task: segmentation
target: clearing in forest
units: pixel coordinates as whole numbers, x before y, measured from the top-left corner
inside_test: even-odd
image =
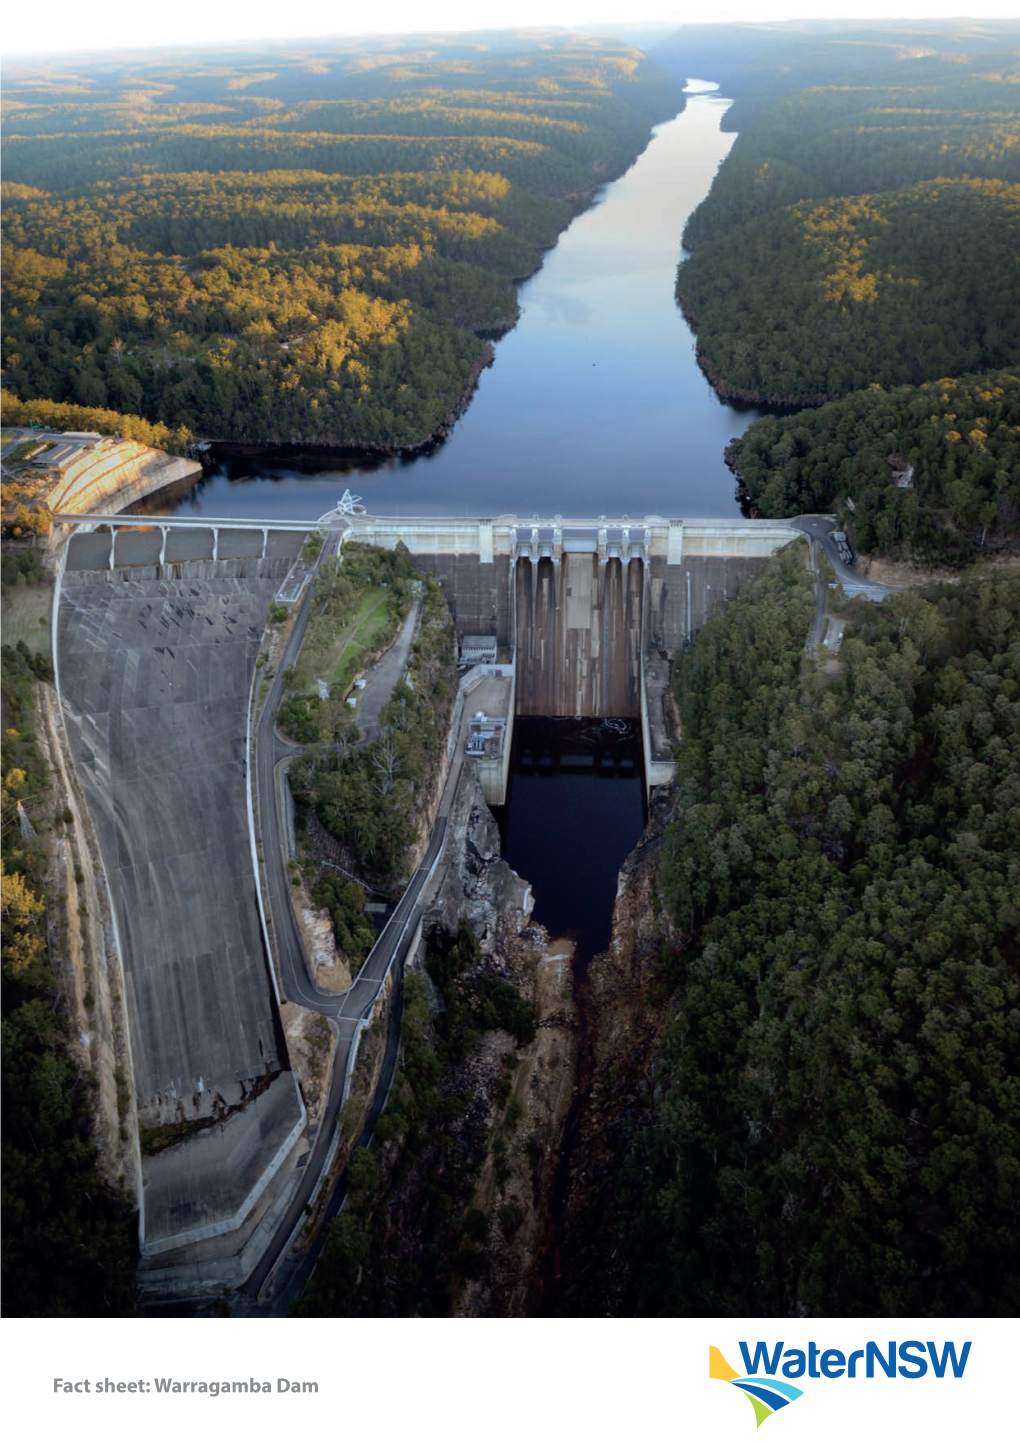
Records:
[[[330,686],[346,687],[356,674],[360,660],[371,648],[386,625],[389,593],[385,586],[375,586],[367,589],[361,598],[355,615],[347,626],[333,629],[327,624],[317,625],[314,617],[297,663],[295,690],[310,689],[320,677]]]

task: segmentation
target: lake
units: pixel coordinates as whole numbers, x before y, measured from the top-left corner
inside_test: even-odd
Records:
[[[474,399],[447,439],[427,454],[366,464],[332,462],[314,473],[278,458],[233,458],[220,464],[182,500],[153,499],[146,511],[251,518],[314,518],[331,508],[346,486],[357,492],[372,513],[404,515],[600,515],[737,516],[734,479],[723,461],[723,448],[760,413],[720,403],[697,365],[692,333],[674,302],[675,273],[685,218],[706,193],[734,138],[719,130],[728,102],[693,81],[684,113],[657,127],[648,146],[624,176],[601,189],[592,206],[574,220],[537,273],[520,288],[521,320],[496,345],[496,361],[483,374]]]

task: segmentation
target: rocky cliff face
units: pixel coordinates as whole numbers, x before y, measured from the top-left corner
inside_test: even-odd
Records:
[[[518,936],[528,925],[533,905],[530,887],[502,859],[497,825],[485,802],[477,779],[472,783],[465,777],[458,788],[448,823],[446,852],[449,862],[429,910],[425,926],[439,924],[455,931],[462,920],[466,920],[485,951],[492,952],[497,947],[501,921],[504,941],[508,930]]]
[[[660,948],[669,938],[656,887],[658,852],[675,803],[673,788],[662,788],[653,804],[647,830],[621,870],[610,948],[592,961],[575,997],[572,943],[550,938],[543,928],[528,922],[530,895],[520,896],[521,882],[499,858],[499,838],[490,814],[477,797],[472,801],[460,875],[451,870],[442,898],[445,925],[467,914],[478,938],[535,1008],[538,1020],[537,1040],[520,1051],[507,1112],[517,1119],[509,1134],[492,1099],[499,1071],[488,1078],[493,1159],[484,1170],[475,1191],[475,1206],[489,1218],[485,1275],[464,1285],[458,1310],[469,1315],[601,1314],[611,1308],[614,1285],[611,1250],[602,1225],[610,1200],[614,1142],[649,1078],[667,1016],[653,979]]]
[[[452,931],[466,918],[481,947],[483,964],[509,980],[534,1009],[538,1033],[530,1044],[516,1049],[505,1032],[486,1032],[462,1079],[472,1107],[481,1110],[490,1148],[469,1202],[485,1219],[485,1266],[482,1276],[464,1281],[457,1308],[460,1315],[527,1316],[550,1222],[550,1207],[565,1123],[573,1097],[576,1068],[576,1024],[571,975],[572,943],[550,938],[545,929],[531,922],[531,888],[501,859],[499,831],[477,785],[461,787],[456,813],[451,819],[450,865],[429,920]]]
[[[531,917],[530,887],[501,858],[498,831],[477,784],[464,781],[447,828],[448,865],[424,919],[421,955],[405,979],[401,1066],[376,1133],[373,1160],[360,1159],[344,1224],[331,1240],[307,1305],[314,1315],[422,1315],[523,1316],[547,1314],[597,1315],[613,1308],[604,1283],[614,1221],[613,1146],[654,1056],[664,1021],[652,978],[663,929],[655,887],[656,857],[669,811],[668,796],[654,806],[649,830],[621,873],[611,948],[574,981],[572,944],[549,936]],[[531,1007],[535,1026],[519,1029],[521,996]]]
[[[611,1315],[627,1280],[616,1257],[616,1236],[620,1222],[614,1175],[619,1156],[645,1108],[643,1102],[654,1083],[654,1065],[669,1014],[656,982],[657,963],[663,948],[677,941],[661,906],[657,886],[658,854],[677,801],[673,787],[661,787],[655,794],[643,838],[621,868],[610,948],[592,960],[582,997],[585,1044],[579,1061],[577,1114],[571,1128],[562,1209],[558,1221],[556,1270],[547,1265],[542,1310],[555,1315]]]

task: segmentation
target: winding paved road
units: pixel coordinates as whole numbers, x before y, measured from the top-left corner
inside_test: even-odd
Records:
[[[817,656],[826,633],[827,621],[826,615],[830,592],[818,563],[818,549],[822,550],[833,568],[836,579],[848,597],[859,595],[871,600],[881,601],[896,588],[867,582],[840,558],[836,545],[831,538],[835,525],[832,517],[820,515],[804,515],[794,519],[791,523],[801,529],[808,542],[810,567],[816,579],[816,609],[808,634],[804,652],[809,656]]]
[[[451,802],[459,782],[462,763],[459,758],[450,770],[427,851],[352,986],[343,994],[326,993],[317,988],[309,975],[303,944],[290,901],[290,885],[277,806],[276,772],[279,765],[301,749],[283,740],[276,731],[274,717],[282,692],[284,671],[294,663],[306,631],[312,590],[309,585],[261,712],[256,731],[255,782],[266,889],[267,914],[271,921],[284,997],[334,1020],[339,1033],[327,1092],[315,1141],[304,1167],[301,1182],[266,1251],[240,1291],[247,1298],[255,1300],[292,1238],[321,1176],[330,1150],[352,1049],[360,1026],[373,1006],[392,963],[407,938],[412,936],[423,913],[418,899],[442,852]],[[334,527],[321,555],[334,552],[339,533]]]
[[[341,997],[317,993],[316,1009],[336,1019],[340,1032],[318,1134],[303,1171],[302,1181],[268,1248],[242,1288],[242,1296],[256,1298],[290,1241],[320,1178],[333,1140],[334,1126],[330,1120],[338,1116],[349,1059],[359,1024],[373,1005],[389,967],[404,938],[413,935],[424,910],[419,904],[419,896],[441,852],[448,818],[445,814],[436,821],[427,852],[353,986]]]

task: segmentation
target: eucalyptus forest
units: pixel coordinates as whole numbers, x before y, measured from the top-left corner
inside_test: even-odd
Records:
[[[566,1314],[611,1305],[620,1315],[1014,1315],[1020,1301],[1020,1258],[1013,1206],[1020,1174],[1017,1091],[1020,780],[1020,585],[1015,576],[905,592],[881,606],[854,601],[836,675],[802,668],[803,640],[814,599],[799,557],[782,554],[700,637],[677,677],[684,739],[678,765],[679,810],[668,834],[658,883],[670,929],[657,969],[661,1039],[608,1128],[608,1177],[574,1218]]]
[[[678,298],[697,329],[701,364],[721,394],[773,404],[792,414],[757,422],[727,454],[752,513],[775,516],[840,507],[860,549],[938,564],[959,564],[991,551],[1014,548],[1020,532],[1020,393],[1016,366],[1020,358],[1020,57],[1006,46],[918,58],[901,53],[841,76],[840,83],[812,84],[777,95],[760,89],[737,101],[727,121],[741,131],[710,193],[689,219],[683,240],[693,253],[678,273]]]
[[[447,1315],[471,1295],[491,1298],[532,1205],[539,1238],[506,1292],[517,1309],[562,1315],[1014,1316],[1020,1304],[1020,1088],[1020,261],[1020,30],[946,26],[686,26],[647,55],[623,43],[558,33],[258,46],[10,66],[5,74],[3,264],[4,423],[112,431],[183,454],[201,440],[407,452],[446,433],[518,311],[517,286],[604,182],[623,174],[695,74],[721,81],[737,140],[685,232],[674,297],[695,329],[700,366],[718,394],[764,410],[725,453],[750,516],[835,513],[860,552],[934,568],[938,577],[874,604],[827,588],[839,649],[805,651],[820,594],[798,541],[772,558],[670,664],[677,769],[618,897],[644,907],[627,973],[621,943],[593,960],[584,1018],[538,1022],[519,957],[492,959],[466,921],[425,931],[422,965],[405,981],[397,1070],[371,1145],[350,1151],[345,1211],[328,1231],[316,1276],[294,1308],[299,1315]],[[97,1171],[88,1111],[100,1078],[78,1073],[50,954],[68,898],[46,896],[48,858],[76,818],[54,807],[39,714],[51,660],[23,640],[3,648],[4,1209],[8,1310],[29,1315],[135,1311],[131,1204]],[[442,592],[405,553],[354,547],[317,568],[306,648],[289,672],[276,721],[293,742],[297,838],[343,858],[310,889],[355,973],[375,940],[357,874],[388,895],[407,871],[443,762],[456,693],[454,631]],[[547,1023],[590,1047],[590,1074],[576,1061],[560,1157],[526,1124],[522,1058]],[[421,602],[409,668],[365,745],[347,692]],[[4,554],[4,601],[46,589],[38,552]],[[625,1020],[614,1039],[596,1035],[614,1003]],[[506,1191],[515,1166],[534,1203]],[[338,645],[364,613],[367,640]],[[288,625],[287,607],[271,605],[268,627]]]
[[[650,125],[682,107],[680,87],[637,50],[578,37],[547,42],[507,34],[480,45],[437,39],[421,52],[374,54],[356,43],[180,59],[149,56],[8,74],[5,89],[3,278],[5,382],[14,396],[111,410],[216,439],[397,448],[419,445],[442,431],[456,416],[491,351],[482,333],[506,329],[518,316],[514,281],[530,274],[596,185],[621,173],[647,142]]]

